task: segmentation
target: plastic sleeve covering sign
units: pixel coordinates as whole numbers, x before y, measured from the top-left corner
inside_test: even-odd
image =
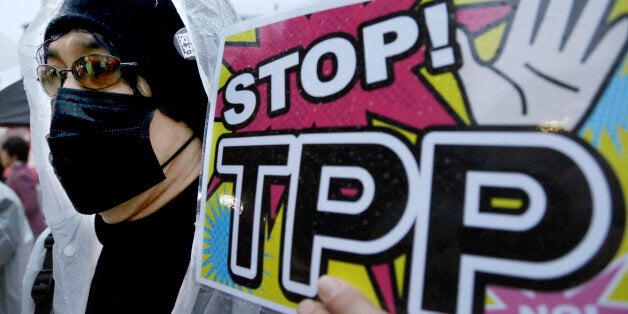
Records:
[[[628,32],[628,2],[611,0],[581,1],[499,1],[329,0],[241,23],[222,37],[219,85],[215,87],[208,126],[201,215],[205,219],[198,231],[203,243],[198,255],[197,279],[202,283],[283,312],[292,312],[300,300],[316,296],[317,278],[327,273],[348,281],[380,307],[392,313],[614,313],[628,311],[628,238],[625,233],[628,186],[628,58],[626,51]]]

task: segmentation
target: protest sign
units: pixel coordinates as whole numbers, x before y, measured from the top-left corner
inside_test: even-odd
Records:
[[[608,313],[628,309],[628,242],[625,232],[628,185],[628,150],[627,62],[628,6],[625,1],[451,1],[377,0],[370,2],[333,0],[316,3],[242,23],[227,31],[221,39],[219,81],[213,94],[206,143],[200,228],[197,236],[203,242],[197,254],[197,281],[282,312],[291,312],[300,300],[316,296],[316,281],[323,273],[337,276],[354,285],[378,306],[390,312],[505,313]]]

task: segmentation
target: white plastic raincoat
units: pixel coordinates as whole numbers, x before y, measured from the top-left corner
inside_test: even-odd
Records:
[[[33,244],[33,235],[25,215],[23,207],[21,202],[17,195],[6,185],[0,182],[0,314],[6,314],[19,313],[21,305],[22,280],[29,254]]]
[[[49,133],[50,121],[50,99],[44,93],[37,82],[35,57],[37,49],[43,42],[43,35],[49,21],[58,8],[58,1],[53,1],[41,10],[22,37],[19,44],[20,63],[31,111],[32,149],[43,192],[43,209],[48,226],[54,237],[53,254],[53,274],[55,281],[53,308],[55,313],[84,313],[89,292],[91,280],[101,248],[95,234],[93,216],[78,214],[72,206],[54,172],[48,160],[49,149],[44,137]],[[195,19],[194,27],[200,28],[192,34],[197,48],[197,60],[206,91],[212,83],[206,74],[214,72],[215,60],[218,44],[218,33],[221,29],[239,20],[228,0],[196,0],[192,1],[172,0],[189,29],[188,19]],[[191,263],[179,293],[173,313],[226,313],[259,312],[262,307],[237,300],[230,296],[201,286],[194,281],[194,263]],[[48,235],[48,230],[40,236],[31,255],[24,281],[23,313],[32,313],[35,305],[30,297],[30,289],[36,275],[41,269],[44,257],[43,239]],[[195,248],[199,240],[195,239]]]

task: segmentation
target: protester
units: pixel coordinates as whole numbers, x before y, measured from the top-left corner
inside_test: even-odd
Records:
[[[195,62],[182,58],[174,45],[174,35],[184,27],[171,1],[137,0],[68,0],[63,3],[46,28],[37,71],[39,82],[51,100],[52,113],[48,138],[51,156],[50,161],[73,207],[82,214],[95,214],[95,231],[102,248],[87,294],[71,290],[85,280],[75,275],[89,272],[91,265],[54,265],[55,289],[54,311],[101,313],[167,313],[172,309],[189,263],[197,204],[198,179],[201,165],[201,137],[204,126],[207,100]],[[68,258],[90,250],[80,238],[61,238],[74,232],[72,228],[82,228],[80,224],[55,223],[51,227],[57,248]],[[65,280],[66,272],[74,281]],[[71,295],[57,296],[70,291]]]
[[[175,49],[173,37],[184,27],[171,1],[139,0],[66,0],[47,26],[39,56],[38,80],[51,101],[51,120],[47,140],[50,151],[50,160],[59,182],[44,175],[45,185],[52,189],[60,182],[72,205],[83,216],[65,211],[66,205],[59,195],[48,195],[57,202],[45,210],[54,239],[54,311],[63,313],[130,312],[166,313],[171,311],[179,294],[194,294],[189,291],[179,292],[190,258],[197,204],[198,179],[201,165],[201,145],[207,102],[195,62],[183,59]],[[212,300],[194,307],[196,311],[259,312],[260,306],[244,307],[232,297],[226,307],[214,306]],[[92,240],[94,229],[102,248]],[[41,259],[31,258],[31,264],[41,264]],[[213,294],[213,290],[204,288],[203,295]],[[96,268],[91,262],[96,258]]]
[[[27,166],[28,157],[30,148],[28,143],[22,137],[9,137],[2,145],[0,152],[0,162],[4,167],[8,169],[8,175],[6,179],[6,184],[16,192],[22,202],[31,230],[36,238],[46,227],[45,219],[40,207],[36,179],[31,171]]]
[[[28,260],[28,255],[32,247],[33,236],[24,213],[24,210],[18,196],[6,185],[0,182],[0,314],[5,314],[20,313],[21,309],[22,279]]]

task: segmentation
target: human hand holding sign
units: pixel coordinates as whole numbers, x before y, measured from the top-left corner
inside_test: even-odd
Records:
[[[607,77],[621,55],[624,46],[616,43],[626,41],[628,30],[628,18],[622,18],[605,28],[609,7],[615,4],[614,0],[584,1],[571,0],[551,1],[543,9],[541,0],[519,1],[511,27],[504,44],[492,64],[483,64],[474,58],[468,37],[462,30],[456,30],[463,60],[463,64],[459,72],[472,114],[479,125],[541,125],[573,130],[595,102],[606,82]]]
[[[365,314],[363,313],[375,314],[386,313],[377,307],[360,292],[345,282],[334,277],[325,275],[321,277],[318,283],[318,295],[321,302],[317,302],[310,299],[303,300],[299,305],[297,311],[300,314]]]

